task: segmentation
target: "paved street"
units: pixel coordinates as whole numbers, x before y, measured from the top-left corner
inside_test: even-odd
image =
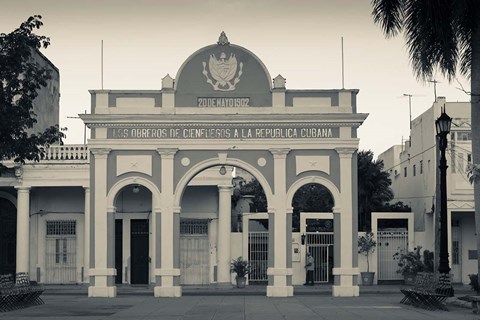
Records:
[[[449,305],[450,312],[440,311],[427,311],[400,304],[401,295],[396,293],[373,293],[354,298],[335,298],[325,295],[303,295],[290,298],[268,298],[264,296],[206,296],[198,295],[179,298],[164,298],[158,299],[151,296],[137,295],[121,295],[115,298],[88,298],[84,295],[44,295],[45,304],[11,312],[0,313],[0,320],[7,319],[73,319],[77,320],[90,319],[159,319],[163,320],[184,319],[193,320],[200,319],[231,320],[242,319],[255,320],[284,319],[307,320],[320,319],[324,320],[363,319],[386,319],[390,320],[403,319],[480,319],[469,309]]]

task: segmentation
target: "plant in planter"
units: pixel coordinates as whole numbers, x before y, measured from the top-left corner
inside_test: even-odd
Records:
[[[250,272],[251,268],[248,262],[249,261],[244,260],[241,256],[236,259],[233,259],[230,266],[230,272],[232,273],[236,273],[236,279],[237,287],[240,288],[244,288],[245,286],[246,281],[246,277]]]
[[[375,251],[376,243],[373,232],[369,232],[364,235],[358,238],[358,253],[365,255],[367,260],[367,272],[361,272],[362,283],[365,285],[372,285],[374,277],[374,272],[370,272],[369,267],[369,260],[370,254]]]
[[[418,246],[412,251],[407,252],[400,250],[393,255],[393,259],[398,260],[399,269],[396,271],[404,276],[405,284],[414,284],[416,274],[419,272],[425,271],[425,265],[420,254],[421,246]]]

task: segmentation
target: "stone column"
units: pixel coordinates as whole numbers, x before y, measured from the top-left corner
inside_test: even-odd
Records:
[[[268,214],[269,212],[269,250],[268,254],[269,266],[267,270],[268,277],[267,296],[274,297],[284,297],[293,296],[293,287],[291,282],[291,278],[293,273],[289,259],[291,255],[291,207],[287,208],[285,201],[286,197],[286,161],[287,155],[290,149],[270,149],[274,159],[274,188],[273,203],[269,205]]]
[[[224,283],[231,283],[230,265],[231,257],[230,249],[231,245],[231,196],[233,185],[218,185],[219,193],[219,202],[218,225],[217,257],[217,281],[219,284]]]
[[[16,247],[16,272],[29,272],[29,259],[30,255],[29,244],[30,236],[29,225],[30,221],[29,217],[30,213],[30,209],[29,198],[30,187],[18,186],[20,187],[16,187],[17,191],[17,224]]]
[[[94,157],[93,161],[94,179],[91,183],[94,198],[93,213],[90,218],[94,217],[94,222],[90,224],[93,228],[90,233],[92,237],[90,250],[94,251],[92,257],[94,260],[92,264],[93,268],[89,269],[90,285],[88,292],[88,297],[116,297],[116,292],[115,279],[116,271],[114,261],[114,234],[115,230],[114,225],[114,218],[115,208],[112,207],[108,208],[107,199],[107,165],[108,155],[111,149],[104,149],[92,148],[90,150]]]
[[[156,149],[161,157],[161,201],[159,210],[156,213],[156,233],[160,240],[156,247],[155,276],[155,284],[154,293],[155,297],[181,297],[180,277],[179,258],[178,242],[179,242],[179,210],[174,209],[174,158],[178,149]]]
[[[359,296],[359,288],[357,283],[359,271],[358,266],[354,266],[354,255],[358,255],[357,248],[357,236],[358,232],[357,227],[353,222],[353,193],[357,188],[353,188],[352,161],[352,156],[356,149],[350,148],[338,148],[336,150],[339,155],[340,165],[340,193],[341,203],[336,205],[334,209],[335,237],[334,241],[336,249],[334,257],[335,261],[333,270],[334,280],[334,284],[332,290],[332,295],[336,297],[348,297]]]
[[[84,187],[85,192],[85,196],[84,223],[84,264],[83,262],[84,270],[83,277],[82,281],[88,283],[89,270],[90,266],[90,211],[90,187]]]

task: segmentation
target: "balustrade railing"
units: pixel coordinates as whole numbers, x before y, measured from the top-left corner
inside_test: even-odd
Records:
[[[40,162],[49,161],[58,161],[65,160],[63,161],[74,160],[84,160],[86,163],[89,159],[89,153],[87,145],[52,145],[45,150],[45,154],[41,158]]]

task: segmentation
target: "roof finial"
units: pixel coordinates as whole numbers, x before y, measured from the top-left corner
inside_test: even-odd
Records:
[[[217,43],[219,45],[228,45],[231,43],[228,40],[228,39],[224,31],[222,31],[219,37],[219,39]]]

